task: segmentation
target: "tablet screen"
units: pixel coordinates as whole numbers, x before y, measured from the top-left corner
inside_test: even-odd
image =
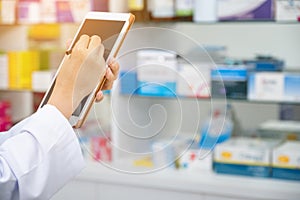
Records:
[[[107,59],[122,29],[124,24],[125,24],[125,21],[102,20],[88,19],[86,19],[82,25],[81,29],[78,34],[75,40],[74,45],[78,41],[81,35],[85,34],[89,36],[96,35],[100,36],[105,49],[104,54],[104,58],[106,62],[108,60]],[[72,115],[75,116],[79,116],[88,98],[88,96],[87,95],[81,102]]]
[[[103,44],[105,48],[104,59],[107,60],[107,58],[115,43],[125,23],[125,21],[102,20],[89,19],[86,19],[83,24],[81,30],[80,30],[78,35],[73,44],[75,44],[79,39],[81,35],[85,34],[89,36],[96,35],[100,36]]]

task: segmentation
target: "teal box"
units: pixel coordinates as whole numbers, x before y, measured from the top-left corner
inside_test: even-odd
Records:
[[[176,97],[176,83],[174,82],[157,83],[153,82],[145,82],[139,81],[138,84],[138,95],[145,96],[149,96],[168,97]]]
[[[256,166],[237,164],[229,164],[218,162],[214,162],[213,165],[214,171],[218,173],[227,174],[231,174],[247,176],[262,177],[270,177],[271,175],[271,167],[269,166]]]
[[[272,170],[272,177],[275,178],[291,180],[295,180],[300,181],[300,169],[294,169],[282,168],[278,168],[274,167]]]

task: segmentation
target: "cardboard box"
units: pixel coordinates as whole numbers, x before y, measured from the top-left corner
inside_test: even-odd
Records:
[[[270,177],[271,175],[272,149],[279,144],[280,144],[280,140],[265,139],[261,139],[247,138],[237,137],[229,140],[216,146],[214,153],[213,163],[214,169],[217,173],[232,174],[260,177]]]
[[[272,166],[273,168],[272,173],[272,177],[277,178],[287,179],[294,180],[300,180],[300,141],[288,141],[286,142],[280,146],[274,149],[273,154]]]

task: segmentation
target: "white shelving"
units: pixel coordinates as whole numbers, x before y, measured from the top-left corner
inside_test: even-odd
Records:
[[[162,199],[223,199],[231,200],[244,199],[300,199],[299,182],[243,177],[218,175],[211,172],[204,172],[200,174],[166,170],[146,175],[135,175],[121,174],[93,163],[89,163],[87,167],[77,178],[53,198],[56,199],[142,199],[151,199],[155,198]],[[179,22],[177,23],[164,23],[158,24],[154,23],[142,24],[137,23],[133,28],[149,27],[168,28],[177,31],[201,44],[212,44],[228,46],[228,55],[236,58],[254,57],[256,53],[268,53],[286,60],[287,66],[294,68],[300,67],[300,59],[298,55],[300,51],[300,24],[281,24],[269,22],[265,23],[229,23],[199,24]],[[126,97],[118,94],[113,97],[114,114],[121,120],[123,125],[136,136],[148,136],[152,128],[160,127],[160,117],[167,113],[166,124],[163,128],[164,133],[172,134],[174,130],[174,124],[179,123],[179,116],[174,111],[178,110],[178,105],[176,101],[168,99],[146,98]],[[277,104],[270,104],[250,103],[237,101],[233,103],[234,109],[238,111],[238,117],[243,128],[250,129],[267,119],[277,119],[279,109]],[[181,99],[182,112],[184,117],[181,128],[182,132],[190,132],[190,128],[196,126],[209,110],[209,102],[193,99]],[[0,26],[0,49],[9,50],[22,50],[28,47],[26,35],[27,27],[23,25],[19,26]],[[150,143],[146,141],[138,143],[118,129],[115,123],[112,129],[112,138],[115,145],[127,148],[132,151],[143,152],[143,147],[149,148]],[[18,99],[15,109],[16,114],[24,113],[19,108],[25,109],[25,114],[14,117],[19,118],[31,113],[29,102],[33,101],[29,91],[22,92],[22,98],[10,94],[19,92],[9,92],[1,91],[0,98],[8,96],[13,99]],[[73,35],[77,27],[65,25],[62,29],[62,44]],[[125,48],[121,49],[120,55],[124,55],[128,49],[133,49],[135,41],[140,41],[142,38],[133,38],[129,35],[124,44]],[[120,59],[121,68],[128,69],[134,65],[134,60],[126,59]],[[152,35],[148,32],[150,41],[159,40],[160,34]],[[114,149],[114,159],[120,159],[125,156]],[[128,117],[133,117],[141,127],[136,129]],[[200,110],[201,117],[196,117],[195,107],[196,103]],[[126,105],[130,99],[133,103],[129,114]],[[173,40],[181,48],[187,47],[179,41]],[[151,121],[151,114],[154,121]],[[153,105],[162,105],[157,107]]]
[[[55,196],[52,200],[67,199],[89,199],[93,200],[100,199],[115,199],[134,200],[143,199],[147,200],[158,199],[172,199],[179,200],[183,199],[200,200],[210,200],[214,199],[231,200],[245,199],[254,200],[298,200],[300,195],[299,187],[300,183],[293,181],[277,180],[262,178],[245,177],[221,175],[208,171],[202,171],[194,172],[165,170],[154,173],[140,175],[136,175],[121,173],[104,167],[99,163],[90,163],[87,167],[72,183],[68,185]]]

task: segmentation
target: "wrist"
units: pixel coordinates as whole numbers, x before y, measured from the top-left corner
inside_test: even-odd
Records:
[[[60,93],[54,90],[47,104],[49,104],[55,106],[65,117],[65,118],[69,119],[71,117],[73,108],[72,107],[72,98],[68,97],[69,96],[65,94],[67,93]]]

